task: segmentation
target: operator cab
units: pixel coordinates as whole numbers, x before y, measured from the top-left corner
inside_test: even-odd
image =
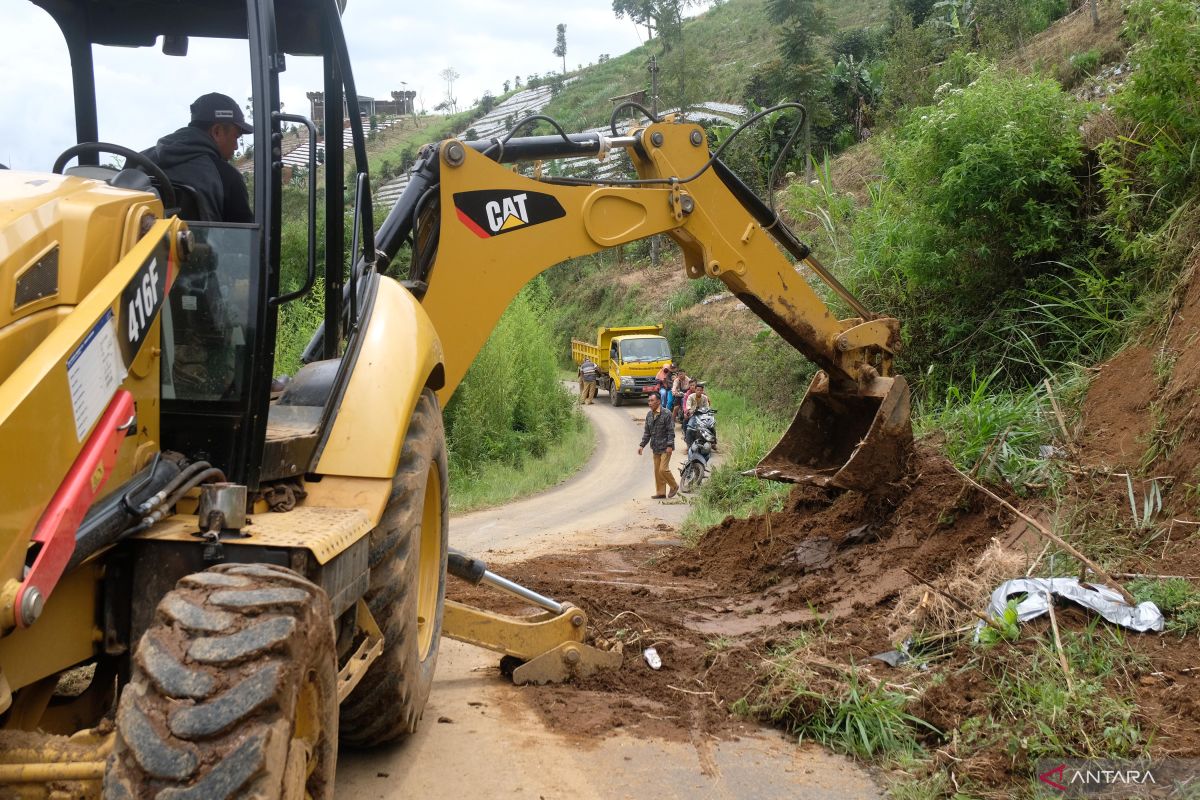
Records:
[[[53,171],[102,181],[122,188],[158,192],[166,213],[187,220],[195,243],[163,307],[161,446],[219,466],[231,481],[246,484],[253,494],[262,482],[305,475],[320,456],[326,431],[349,377],[376,288],[374,231],[362,124],[352,124],[356,200],[351,230],[352,252],[346,250],[344,154],[336,133],[324,157],[324,226],[317,224],[317,124],[303,116],[281,113],[279,81],[290,56],[314,56],[321,60],[325,96],[323,130],[343,131],[346,108],[359,108],[339,15],[345,4],[313,0],[224,0],[187,4],[133,0],[32,0],[52,16],[64,34],[71,60],[77,144],[57,158]],[[93,49],[98,46],[161,48],[165,55],[186,57],[190,39],[242,39],[248,44],[252,97],[252,223],[206,221],[194,187],[174,184],[149,158],[123,145],[103,142],[99,136]],[[307,179],[307,239],[303,263],[281,264],[283,187],[280,145],[285,124],[307,131],[310,157]],[[275,403],[271,401],[280,312],[287,304],[303,300],[323,284],[322,322],[305,351],[302,368]],[[124,157],[125,168],[100,166],[101,155]],[[324,241],[318,244],[316,232],[323,227]]]

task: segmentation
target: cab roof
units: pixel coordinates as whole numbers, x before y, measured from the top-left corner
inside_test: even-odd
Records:
[[[211,38],[247,39],[247,0],[31,0],[51,15],[65,32],[83,21],[87,37],[94,44],[134,47],[154,45],[158,37],[165,35]],[[284,52],[297,55],[322,53],[321,22],[329,6],[328,0],[276,0],[276,23],[279,45]],[[339,11],[344,11],[346,0],[337,0]]]

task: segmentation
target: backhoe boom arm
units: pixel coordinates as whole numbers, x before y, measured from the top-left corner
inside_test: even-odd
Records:
[[[905,447],[910,435],[906,384],[892,376],[892,358],[899,345],[899,322],[871,315],[823,268],[781,222],[732,172],[710,157],[704,132],[698,126],[667,121],[652,124],[627,136],[610,137],[594,134],[517,138],[504,143],[446,141],[425,150],[405,195],[381,228],[376,248],[389,259],[411,233],[414,256],[409,281],[440,334],[445,354],[445,382],[439,398],[447,402],[511,300],[533,278],[554,264],[658,234],[667,234],[680,246],[688,278],[714,277],[821,370],[790,434],[773,455],[783,455],[783,467],[773,462],[763,477],[872,486],[881,476],[875,466],[862,478],[847,479],[846,465],[857,457],[863,440],[870,440],[881,407],[887,410],[888,426]],[[637,181],[619,182],[531,179],[498,162],[593,155],[603,157],[614,147],[626,148],[640,177]],[[826,281],[861,316],[839,321],[780,246]],[[787,463],[817,468],[815,472],[788,470]],[[897,448],[888,448],[887,459],[896,460]],[[796,449],[797,436],[809,441]]]

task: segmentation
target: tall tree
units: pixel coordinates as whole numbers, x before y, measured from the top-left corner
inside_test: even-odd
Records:
[[[461,76],[453,67],[447,67],[438,74],[446,83],[446,91],[445,106],[452,111],[457,112],[457,103],[453,93],[454,82]]]
[[[811,121],[820,94],[828,77],[826,58],[820,47],[820,38],[832,32],[833,26],[823,7],[819,6],[817,0],[766,0],[767,17],[780,28],[778,54],[781,65],[779,89],[785,92],[786,99],[799,101],[805,105],[807,112],[804,119],[803,141],[806,171],[811,170]]]
[[[648,40],[658,34],[666,41],[681,30],[683,8],[698,4],[699,0],[612,0],[613,12],[619,20],[627,16],[636,24],[646,27]]]
[[[566,69],[565,55],[567,51],[566,36],[566,25],[560,22],[556,27],[556,44],[553,50],[553,54],[562,58],[562,62],[563,66],[562,73],[565,77]]]
[[[653,9],[655,5],[655,0],[613,0],[612,5],[613,11],[618,20],[628,16],[635,24],[646,27],[647,40],[652,39],[654,34],[654,18]]]

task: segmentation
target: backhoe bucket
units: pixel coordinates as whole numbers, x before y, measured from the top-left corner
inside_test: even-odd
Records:
[[[795,418],[785,435],[752,472],[760,478],[793,483],[805,483],[871,492],[900,477],[912,443],[909,388],[904,377],[878,378],[859,394],[831,393],[827,376],[821,371],[814,378]]]

